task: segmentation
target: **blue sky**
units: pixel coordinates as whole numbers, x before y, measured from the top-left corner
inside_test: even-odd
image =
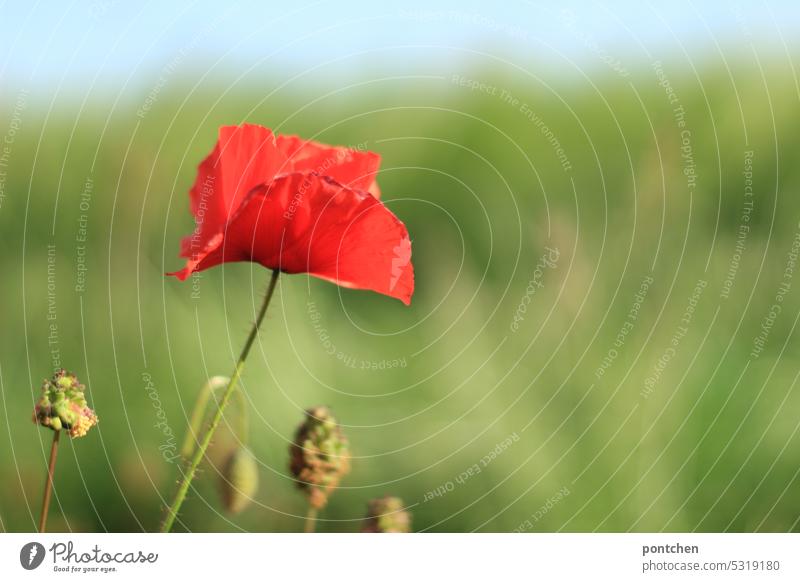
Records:
[[[433,59],[467,58],[471,51],[488,51],[510,59],[535,59],[557,65],[564,58],[591,65],[603,55],[630,61],[659,59],[666,53],[698,55],[717,44],[734,49],[746,38],[765,47],[783,51],[781,36],[791,43],[800,30],[800,2],[720,1],[704,2],[679,0],[667,2],[630,1],[604,2],[453,1],[353,2],[332,1],[258,2],[162,1],[124,2],[120,0],[65,1],[61,2],[5,2],[0,9],[4,32],[0,53],[0,79],[5,84],[77,83],[97,77],[113,79],[153,75],[173,61],[238,76],[256,66],[284,71],[303,70],[336,59],[355,69],[362,65]]]

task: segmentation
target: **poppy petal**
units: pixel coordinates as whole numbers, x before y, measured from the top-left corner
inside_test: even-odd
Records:
[[[405,226],[389,209],[370,194],[343,186],[330,178],[311,173],[293,173],[278,178],[251,191],[226,228],[222,239],[207,247],[207,252],[189,260],[183,270],[173,274],[183,281],[193,270],[203,270],[224,262],[241,261],[255,261],[266,267],[292,273],[305,272],[346,287],[370,290],[397,298],[408,305],[414,288],[413,267],[411,263],[411,243]]]
[[[330,146],[311,140],[305,140],[293,135],[278,135],[277,140],[278,147],[289,160],[290,168],[279,173],[299,172],[304,173],[309,172],[329,176],[339,183],[357,190],[366,190],[376,198],[380,198],[380,191],[377,185],[376,176],[380,166],[381,159],[378,153],[339,146]]]
[[[222,230],[245,196],[254,186],[272,180],[278,171],[287,166],[287,159],[277,146],[275,137],[271,130],[257,125],[244,124],[239,126],[224,126],[219,129],[219,139],[210,155],[199,165],[196,180],[190,192],[191,208],[196,224],[195,233],[184,238],[181,244],[181,256],[191,258],[194,254],[203,252],[212,238]]]

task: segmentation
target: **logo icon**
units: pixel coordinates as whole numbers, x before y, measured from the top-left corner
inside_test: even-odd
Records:
[[[37,542],[29,542],[23,546],[20,552],[20,562],[23,568],[27,570],[33,570],[40,566],[44,559],[46,552],[44,546]]]

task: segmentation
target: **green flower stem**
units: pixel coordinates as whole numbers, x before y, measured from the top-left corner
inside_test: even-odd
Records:
[[[55,467],[61,430],[55,430],[51,447],[48,468],[47,480],[45,488],[39,524],[39,533],[44,533],[46,530],[46,526],[53,484],[54,474]]]
[[[313,533],[315,530],[318,510],[312,506],[309,507],[305,521],[305,533]]]
[[[181,457],[189,458],[198,444],[198,435],[207,410],[209,400],[211,395],[229,384],[230,379],[218,375],[209,379],[204,385],[195,402],[190,419],[190,425],[181,448]],[[249,417],[245,399],[241,388],[237,387],[235,391],[239,408],[239,414],[236,425],[235,435],[242,444],[247,444],[249,429]]]
[[[246,358],[257,336],[260,325],[263,320],[275,289],[279,274],[279,270],[273,270],[267,291],[255,321],[236,364],[234,371],[208,427],[196,447],[190,461],[187,469],[183,475],[172,503],[169,507],[160,531],[164,533],[171,531],[181,506],[185,499],[199,465],[205,455],[214,434],[223,416],[224,411],[239,382]]]

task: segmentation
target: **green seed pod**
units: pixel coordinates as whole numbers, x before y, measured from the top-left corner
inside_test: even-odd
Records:
[[[50,380],[45,380],[42,387],[42,394],[34,406],[33,422],[56,431],[67,429],[71,437],[76,438],[85,436],[90,428],[98,423],[98,418],[94,411],[89,407],[85,395],[85,386],[80,383],[75,375],[61,368]]]
[[[306,410],[306,419],[297,429],[294,441],[290,446],[290,471],[295,478],[298,487],[305,492],[312,508],[320,509],[326,505],[328,498],[338,485],[342,477],[348,473],[350,468],[350,455],[347,441],[335,419],[327,408],[321,406]]]
[[[381,498],[374,499],[369,501],[367,514],[361,530],[364,533],[410,533],[411,529],[411,513],[405,510],[403,502],[400,498],[387,495]]]
[[[226,460],[220,480],[222,500],[227,511],[233,514],[237,514],[244,510],[250,503],[258,488],[259,479],[257,462],[250,450],[245,447],[240,447],[233,451]]]

